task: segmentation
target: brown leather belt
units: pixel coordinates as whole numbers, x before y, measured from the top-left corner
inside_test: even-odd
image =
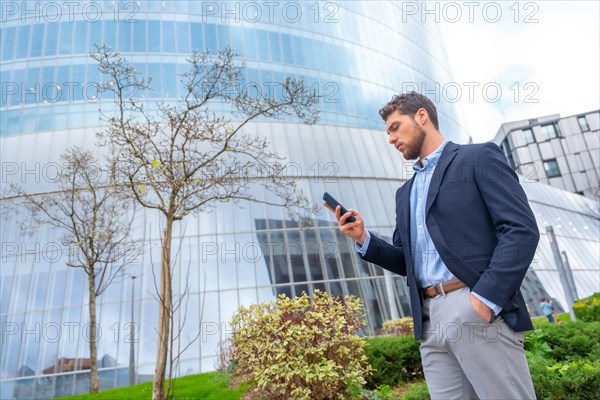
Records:
[[[432,298],[437,296],[443,294],[454,291],[458,289],[466,287],[466,286],[463,282],[456,278],[452,280],[422,289],[424,298]]]

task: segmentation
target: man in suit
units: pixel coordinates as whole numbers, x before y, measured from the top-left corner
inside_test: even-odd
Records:
[[[429,98],[415,92],[395,96],[380,110],[391,144],[408,160],[415,160],[413,177],[397,190],[396,197],[396,224],[391,245],[368,231],[359,212],[351,209],[341,216],[340,206],[335,211],[341,232],[356,241],[357,250],[364,259],[407,277],[416,338],[421,340],[421,355],[426,379],[432,399],[532,399],[535,395],[523,347],[523,331],[533,328],[524,300],[519,288],[535,253],[539,237],[537,225],[517,176],[509,167],[501,150],[493,143],[458,145],[446,140],[439,131],[436,108]],[[345,221],[351,214],[357,219],[354,223]]]

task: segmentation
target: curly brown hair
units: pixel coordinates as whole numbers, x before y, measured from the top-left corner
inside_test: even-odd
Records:
[[[415,115],[418,110],[422,108],[426,110],[432,123],[437,130],[439,131],[437,110],[433,102],[427,97],[414,91],[398,95],[394,95],[391,100],[380,109],[379,114],[385,122],[391,113],[398,111],[403,115]]]

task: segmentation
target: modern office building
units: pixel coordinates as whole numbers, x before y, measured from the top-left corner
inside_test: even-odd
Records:
[[[425,90],[452,81],[438,26],[404,15],[396,2],[262,2],[137,1],[45,2],[2,2],[0,137],[3,185],[16,181],[31,193],[52,189],[54,169],[62,151],[73,144],[95,149],[95,133],[102,125],[98,111],[112,112],[113,100],[99,97],[93,88],[103,79],[88,54],[94,42],[105,42],[124,54],[142,74],[153,77],[153,92],[144,100],[150,109],[156,100],[171,101],[182,94],[176,74],[188,70],[186,59],[193,49],[219,49],[230,43],[247,65],[246,79],[268,88],[288,75],[302,78],[321,95],[319,124],[308,126],[292,120],[259,120],[248,126],[244,132],[269,138],[271,145],[295,170],[304,193],[319,204],[323,191],[329,191],[349,206],[360,210],[370,229],[384,237],[393,235],[395,190],[410,176],[412,162],[405,162],[388,143],[377,110],[397,92],[413,89]],[[223,202],[211,212],[189,218],[177,224],[173,245],[179,249],[174,265],[174,292],[178,296],[189,283],[186,317],[179,344],[183,347],[199,335],[184,353],[175,371],[178,376],[215,369],[219,343],[231,331],[228,322],[238,306],[275,299],[278,294],[296,295],[321,289],[335,295],[356,295],[363,299],[367,312],[366,334],[376,333],[384,320],[410,313],[405,279],[360,260],[350,243],[338,230],[332,215],[322,209],[311,228],[301,228],[289,218],[286,210],[257,203],[237,205]],[[0,315],[1,338],[0,373],[1,398],[44,398],[86,391],[89,380],[88,319],[85,273],[65,266],[70,253],[60,244],[60,233],[42,225],[33,236],[23,236],[18,229],[20,215],[8,215],[1,228]],[[143,250],[127,273],[138,278],[115,281],[98,300],[99,353],[102,390],[126,384],[132,340],[137,381],[149,378],[154,370],[158,315],[153,269],[160,258],[161,219],[155,212],[140,212],[132,239],[144,242]],[[598,260],[597,224],[586,212],[586,199],[533,183],[525,185],[540,224],[563,222],[556,235],[569,254],[580,296],[598,290],[598,269],[588,260]],[[534,312],[538,294],[547,293],[564,303],[548,246],[543,246],[524,288]],[[460,125],[459,111],[451,103],[437,102],[441,131],[457,144],[471,141]],[[254,194],[259,199],[269,199],[270,194],[257,187]],[[212,105],[215,112],[228,112],[221,103]],[[177,325],[185,316],[178,313]]]
[[[557,114],[525,120],[510,122],[502,124],[493,141],[503,149],[512,168],[519,173],[531,180],[535,180],[551,186],[576,193],[596,200],[600,199],[600,110],[583,113],[562,118]]]

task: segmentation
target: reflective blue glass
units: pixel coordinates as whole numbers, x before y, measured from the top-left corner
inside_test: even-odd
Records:
[[[190,38],[190,24],[186,22],[177,22],[175,26],[176,30],[177,45],[176,51],[179,53],[191,53]]]
[[[270,56],[271,61],[280,62],[282,59],[281,47],[280,42],[280,36],[278,33],[274,32],[269,32],[269,42],[270,52],[271,58]]]
[[[229,38],[229,43],[233,49],[243,57],[250,57],[246,50],[247,50],[244,45],[244,32],[242,28],[233,25],[228,28]]]
[[[118,45],[117,49],[122,52],[130,52],[132,49],[132,33],[134,24],[127,23],[123,22],[118,22]]]
[[[58,46],[58,53],[62,55],[72,53],[73,30],[74,24],[70,23],[62,23],[59,25],[60,29],[60,40]]]
[[[102,21],[98,21],[89,23],[88,40],[88,52],[93,48],[94,43],[101,44],[103,43],[102,25]]]
[[[190,26],[191,46],[192,50],[204,51],[205,47],[203,40],[202,24],[198,23],[191,23]]]
[[[18,39],[16,53],[15,58],[26,58],[29,46],[29,39],[30,39],[29,35],[31,26],[29,25],[20,25],[18,33]]]
[[[217,34],[218,42],[217,40],[217,45],[219,49],[224,48],[229,45],[231,45],[231,40],[229,32],[229,27],[226,25],[222,25],[220,24],[216,26]]]
[[[88,27],[91,25],[84,21],[75,21],[74,46],[74,53],[78,54],[79,53],[85,53],[91,50],[91,45],[87,37]]]
[[[294,62],[294,58],[293,51],[297,49],[293,49],[292,45],[292,41],[290,35],[286,34],[281,34],[281,46],[283,50],[283,62],[289,64],[293,64]],[[302,57],[298,56],[296,57],[299,59]],[[301,46],[299,50],[300,52],[301,50]]]
[[[147,50],[149,52],[161,52],[161,25],[160,21],[150,20],[147,24],[147,41],[148,45]]]
[[[104,31],[103,39],[103,43],[108,44],[111,48],[116,49],[118,45],[117,38],[117,24],[114,20],[110,19],[111,20],[103,20],[103,33]],[[118,49],[118,50],[123,51],[119,49]]]
[[[13,58],[13,51],[15,43],[16,27],[9,27],[4,30],[2,37],[2,49],[0,49],[0,53],[2,54],[2,60],[8,60]]]
[[[246,57],[250,59],[258,59],[257,41],[256,32],[252,30],[245,29],[243,33],[243,44],[242,44],[244,51]]]
[[[42,49],[44,34],[45,25],[41,24],[34,24],[32,29],[32,39],[31,44],[30,57],[39,57],[42,53]]]
[[[267,61],[270,59],[268,35],[267,31],[263,30],[256,30],[256,40],[258,48],[258,57],[260,60]]]
[[[141,52],[146,51],[146,21],[141,20],[134,24],[133,25],[133,51],[137,52]]]
[[[216,26],[213,24],[203,24],[204,32],[204,48],[208,50],[214,54],[218,48],[217,33]]]
[[[163,64],[162,75],[163,91],[167,97],[171,98],[175,98],[177,93],[177,85],[178,81],[176,73],[176,68],[175,64],[169,63],[165,63],[167,64]]]

